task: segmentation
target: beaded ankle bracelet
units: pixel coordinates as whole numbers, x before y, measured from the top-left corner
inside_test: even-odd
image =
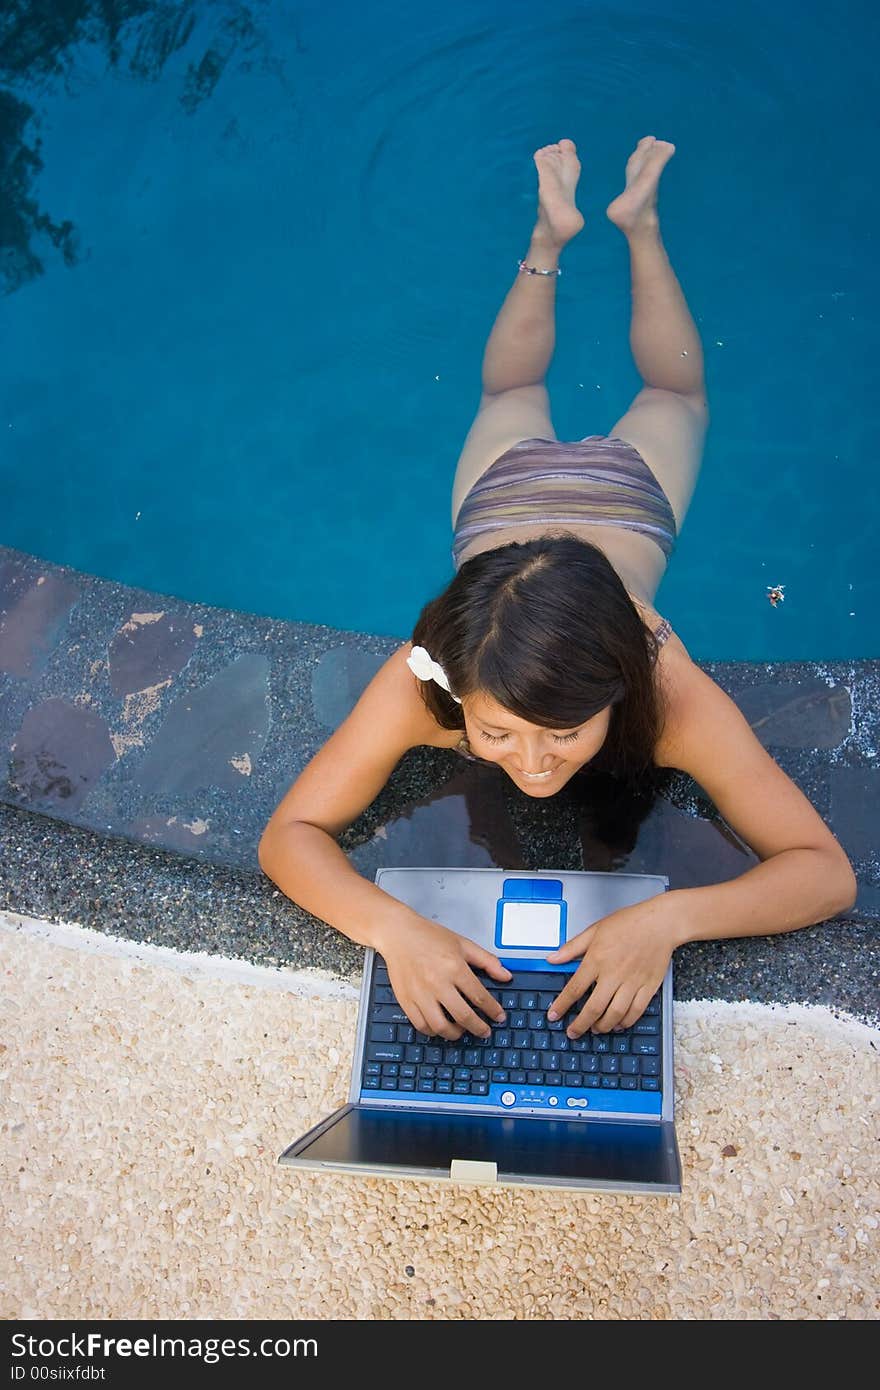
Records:
[[[548,270],[544,270],[528,266],[522,258],[518,263],[519,269],[533,275],[553,275],[560,276],[562,272],[560,268]]]

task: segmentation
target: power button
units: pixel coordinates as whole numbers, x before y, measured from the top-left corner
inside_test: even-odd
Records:
[[[501,1103],[505,1106],[509,1107],[516,1103],[516,1097],[514,1092],[508,1090],[502,1093],[500,1097]]]

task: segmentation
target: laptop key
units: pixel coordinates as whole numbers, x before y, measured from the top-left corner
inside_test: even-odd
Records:
[[[509,1078],[508,1069],[496,1069],[491,1072],[491,1079],[493,1082],[500,1083],[507,1082]]]
[[[365,1074],[370,1075],[378,1075],[381,1070],[381,1064],[377,1062],[367,1062],[365,1068]]]
[[[453,1092],[456,1094],[469,1094],[470,1092],[471,1084],[469,1080],[456,1080],[453,1084]]]
[[[414,1078],[401,1078],[398,1084],[398,1089],[401,1091],[414,1091],[416,1088],[416,1083]]]
[[[372,1024],[370,1027],[369,1037],[371,1042],[382,1043],[392,1043],[397,1041],[395,1027],[391,1025],[381,1024]]]
[[[544,1080],[544,1072],[531,1070],[527,1072],[527,1084],[538,1085],[542,1085]]]
[[[534,1011],[529,1013],[528,1018],[528,1026],[533,1030],[546,1030],[548,1025],[548,1021],[545,1013],[540,1011]]]
[[[563,1085],[563,1077],[557,1073],[545,1073],[545,1085],[560,1087]]]
[[[520,988],[527,989],[529,993],[552,992],[552,997],[555,998],[567,982],[571,972],[530,971],[530,970],[514,977],[520,982]]]
[[[415,1031],[413,1027],[407,1023],[407,1025],[397,1025],[397,1041],[401,1043],[408,1044],[414,1043],[415,1037]]]
[[[470,1088],[471,1094],[478,1095],[488,1095],[488,1084],[485,1082],[473,1082]]]
[[[373,1061],[401,1061],[403,1057],[403,1046],[395,1043],[370,1043],[367,1047],[367,1059]]]
[[[436,1090],[439,1093],[451,1093],[453,1085],[452,1080],[438,1079],[435,1084]]]
[[[600,1069],[603,1074],[617,1074],[619,1070],[619,1059],[616,1055],[610,1054],[601,1057]]]
[[[658,1077],[649,1077],[643,1076],[641,1079],[641,1089],[648,1091],[658,1091],[660,1088],[660,1082]]]
[[[478,1067],[473,1070],[472,1077],[473,1081],[484,1082],[489,1080],[489,1073],[487,1069],[483,1067]]]
[[[525,1084],[526,1080],[526,1074],[525,1070],[515,1069],[510,1071],[509,1080],[511,1083],[518,1084]]]
[[[443,1080],[452,1080],[453,1076],[453,1069],[449,1066],[441,1066],[437,1068],[437,1078]]]
[[[642,1076],[658,1076],[660,1073],[660,1058],[647,1056],[640,1059],[640,1067]]]
[[[389,1005],[396,1004],[396,1000],[392,989],[386,985],[375,985],[373,991],[373,997],[376,1003],[380,1005]]]
[[[639,1089],[639,1081],[637,1077],[632,1075],[620,1075],[620,1089],[633,1090]]]
[[[476,1066],[479,1064],[481,1055],[478,1049],[473,1048],[464,1050],[463,1059],[464,1064],[470,1066]]]
[[[615,1075],[602,1075],[601,1080],[602,1089],[619,1088],[619,1078]]]
[[[639,1075],[640,1059],[634,1056],[626,1056],[620,1058],[620,1067],[621,1073],[632,1075]]]
[[[659,1044],[657,1040],[651,1038],[639,1037],[632,1038],[632,1050],[634,1054],[643,1055],[656,1055],[659,1051]]]
[[[367,1089],[381,1089],[381,1078],[377,1076],[372,1075],[364,1078],[363,1083],[363,1087]]]
[[[613,1038],[612,1043],[612,1052],[615,1054],[628,1054],[630,1050],[630,1039],[625,1035],[618,1035]]]
[[[425,1048],[425,1052],[424,1061],[433,1064],[441,1063],[443,1059],[442,1054],[442,1050],[440,1047],[430,1046]]]
[[[537,992],[531,991],[521,992],[520,1001],[520,1007],[527,1012],[539,1009]],[[531,1026],[541,1026],[532,1024]]]
[[[408,1063],[420,1063],[423,1059],[423,1055],[424,1049],[418,1045],[409,1045],[405,1047],[405,1058]]]
[[[372,1011],[372,1020],[377,1023],[409,1024],[409,1020],[404,1011],[397,1005],[374,1004]]]
[[[401,1064],[399,1073],[401,1077],[416,1077],[416,1066],[410,1063],[406,1063],[402,1065]]]

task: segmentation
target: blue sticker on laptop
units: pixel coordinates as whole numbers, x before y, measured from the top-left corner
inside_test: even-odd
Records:
[[[502,897],[497,900],[495,928],[495,945],[497,950],[530,949],[544,952],[558,949],[566,940],[567,904],[563,896],[563,883],[559,880],[544,878],[519,878],[503,880]]]

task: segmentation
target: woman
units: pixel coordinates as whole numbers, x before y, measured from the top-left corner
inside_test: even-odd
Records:
[[[561,1016],[593,986],[568,1035],[632,1026],[658,988],[674,948],[688,940],[780,933],[824,920],[854,904],[857,884],[847,857],[814,808],[759,743],[733,701],[698,667],[652,603],[696,484],[708,418],[700,338],[661,240],[656,202],[659,177],[675,146],[650,136],[641,139],[626,166],[626,187],[606,213],[628,240],[632,280],[631,348],[645,385],[610,435],[566,444],[555,439],[544,380],[554,348],[555,287],[561,250],[584,226],[574,198],[581,165],[568,138],[537,151],[538,215],[528,251],[490,335],[483,363],[483,395],[455,474],[452,503],[456,576],[444,593],[426,606],[409,641],[385,662],[347,718],[301,773],[274,813],[258,846],[261,868],[292,900],[385,958],[397,999],[418,1031],[454,1040],[466,1032],[487,1037],[485,1017],[501,1021],[505,1014],[474,969],[501,983],[511,977],[493,954],[402,904],[356,873],[334,839],[374,800],[405,751],[418,744],[446,748],[498,765],[531,798],[550,797],[586,764],[605,764],[631,783],[652,766],[679,768],[694,777],[761,862],[735,880],[714,886],[669,892],[595,922],[547,958],[559,962],[583,958],[550,1010]]]

